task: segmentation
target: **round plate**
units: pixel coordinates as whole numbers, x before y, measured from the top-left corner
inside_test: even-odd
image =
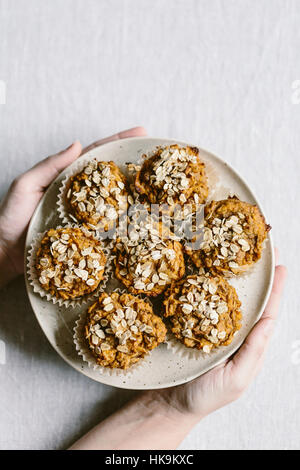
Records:
[[[77,353],[73,341],[73,328],[81,307],[71,308],[59,307],[44,299],[34,292],[26,278],[27,291],[33,310],[40,325],[52,346],[65,361],[78,371],[94,380],[113,386],[131,389],[154,389],[168,387],[187,382],[199,376],[226,359],[236,351],[262,314],[272,285],[274,272],[274,259],[272,242],[269,234],[261,259],[249,275],[230,280],[236,289],[242,304],[243,321],[242,326],[229,346],[217,349],[209,354],[199,353],[199,359],[189,359],[185,357],[179,357],[162,344],[147,356],[142,366],[128,376],[104,375],[88,366]],[[111,142],[93,149],[85,155],[100,160],[113,160],[122,168],[126,162],[137,162],[143,154],[152,151],[157,145],[169,145],[175,143],[186,146],[192,144],[165,139],[138,137]],[[65,174],[64,170],[49,187],[33,215],[28,231],[26,242],[26,254],[35,235],[61,223],[58,217],[56,206],[58,190]],[[229,165],[219,158],[204,150],[200,149],[200,157],[211,164],[221,179],[223,187],[230,188],[231,194],[236,194],[243,200],[257,205],[262,209],[256,198],[244,180]]]

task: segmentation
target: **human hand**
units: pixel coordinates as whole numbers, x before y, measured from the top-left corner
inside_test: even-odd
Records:
[[[163,401],[171,412],[175,410],[175,415],[183,416],[191,420],[194,424],[207,415],[237,399],[246,389],[260,370],[262,366],[265,352],[273,330],[279,307],[280,300],[286,277],[286,267],[277,265],[275,271],[275,276],[272,291],[262,317],[254,327],[239,350],[228,360],[191,382],[171,389],[165,389],[161,391],[153,392],[156,400]]]
[[[66,149],[41,161],[28,171],[16,178],[11,185],[0,206],[0,267],[6,269],[1,269],[0,285],[12,279],[23,272],[24,262],[24,247],[27,228],[34,211],[45,191],[50,184],[64,168],[70,164],[83,153],[85,153],[95,147],[111,141],[129,137],[142,136],[146,134],[145,128],[137,127],[119,133],[107,138],[98,141],[83,150],[78,140]]]
[[[189,383],[168,389],[147,391],[139,394],[122,408],[106,419],[73,444],[71,449],[75,450],[102,449],[175,449],[197,422],[210,413],[223,406],[237,399],[244,391],[261,368],[265,351],[273,330],[286,275],[286,268],[282,266],[276,266],[275,276],[272,291],[263,315],[259,321],[254,327],[239,350],[230,359],[198,378]]]

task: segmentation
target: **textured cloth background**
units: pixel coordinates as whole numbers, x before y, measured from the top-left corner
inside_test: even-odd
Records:
[[[300,0],[52,0],[48,2],[37,0],[0,0],[0,84],[6,84],[6,104],[0,104],[0,191],[3,196],[11,180],[46,155],[64,148],[77,138],[85,145],[99,138],[135,125],[144,125],[152,136],[177,138],[197,144],[226,159],[246,178],[265,208],[275,241],[281,252],[281,261],[288,265],[289,277],[275,334],[269,347],[263,371],[239,401],[209,416],[194,429],[182,444],[181,449],[299,448],[300,436],[299,412],[300,364],[299,261],[299,189],[300,105],[295,87],[300,77]],[[27,299],[23,280],[19,279],[0,293],[0,341],[1,357],[0,372],[0,449],[51,449],[64,448],[136,393],[115,389],[94,382],[73,370],[52,350],[35,319]]]

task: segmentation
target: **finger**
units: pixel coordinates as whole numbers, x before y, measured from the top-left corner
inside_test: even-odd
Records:
[[[229,363],[230,367],[236,372],[247,377],[255,370],[258,362],[262,356],[266,348],[272,333],[274,324],[279,307],[280,299],[286,276],[286,268],[283,266],[277,266],[272,290],[269,300],[261,319],[254,327],[242,346]]]
[[[287,274],[287,270],[285,266],[280,265],[276,266],[274,280],[271,293],[269,299],[262,316],[262,319],[266,318],[270,318],[274,320],[276,319],[279,307],[281,295],[283,290]]]
[[[79,141],[76,141],[66,149],[57,154],[50,156],[38,163],[32,168],[21,176],[20,180],[25,185],[23,186],[31,191],[34,190],[42,190],[50,184],[60,172],[78,158],[82,151],[82,147]]]
[[[279,264],[278,263],[279,255],[279,251],[277,247],[276,246],[274,250],[275,260],[275,265]]]
[[[97,141],[91,144],[83,149],[82,154],[86,153],[94,148],[109,142],[126,138],[143,136],[147,135],[147,133],[144,127],[139,126],[139,127],[132,128],[113,135]]]

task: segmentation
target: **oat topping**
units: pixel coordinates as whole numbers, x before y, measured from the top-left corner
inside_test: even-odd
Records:
[[[121,368],[125,369],[137,362],[160,343],[164,341],[166,333],[166,328],[161,319],[154,314],[151,306],[143,300],[128,294],[123,294],[115,293],[109,294],[103,293],[95,303],[89,308],[87,322],[85,329],[85,336],[88,341],[89,346],[96,358],[99,365],[106,366],[113,368]]]
[[[185,190],[190,186],[190,182],[185,172],[189,162],[197,163],[197,159],[196,155],[187,153],[185,149],[169,148],[165,148],[160,155],[160,158],[153,164],[153,173],[150,177],[150,181],[153,185],[163,189],[170,196]]]
[[[51,293],[51,295],[65,299],[73,299],[91,292],[96,288],[103,277],[104,269],[106,258],[102,250],[100,242],[92,237],[87,230],[84,231],[78,228],[62,228],[60,229],[50,229],[43,238],[36,255],[36,267],[39,277],[39,281],[43,288]]]
[[[184,274],[185,270],[183,253],[181,244],[177,241],[176,237],[161,224],[154,221],[149,216],[144,222],[132,225],[128,237],[121,238],[117,239],[116,249],[116,277],[120,280],[134,293],[143,293],[151,296],[155,296],[162,292],[173,280],[180,279]]]
[[[183,342],[187,347],[201,349],[208,354],[214,347],[222,345],[227,345],[232,341],[234,333],[240,328],[240,324],[241,314],[239,309],[240,305],[235,289],[224,279],[219,277],[212,277],[208,275],[195,275],[188,277],[184,280],[174,283],[166,293],[164,304],[165,306],[165,316],[170,318],[171,326],[171,330],[177,338]]]
[[[203,241],[200,246],[200,250],[194,250],[187,248],[187,252],[192,258],[197,267],[203,267],[210,268],[212,272],[225,274],[227,273],[238,274],[251,265],[260,258],[262,250],[262,244],[270,227],[266,225],[263,217],[256,206],[240,201],[236,198],[229,198],[228,200],[218,201],[212,201],[205,209],[205,216],[203,236]]]
[[[125,211],[127,207],[127,198],[126,179],[114,162],[103,162],[95,160],[91,160],[82,172],[70,178],[66,195],[68,205],[72,215],[76,221],[85,222],[89,228],[98,230],[102,229],[107,230],[116,220],[119,214]]]
[[[166,203],[171,207],[177,204],[181,205],[186,203],[201,204],[206,200],[208,193],[207,179],[205,173],[205,164],[199,160],[199,149],[188,147],[181,147],[177,145],[172,145],[163,148],[159,148],[153,156],[146,160],[136,176],[136,188],[138,193],[146,195],[151,203]]]
[[[237,268],[238,265],[235,261],[240,250],[246,252],[250,250],[250,245],[245,237],[246,235],[243,230],[243,226],[248,224],[245,221],[245,216],[241,213],[237,213],[237,215],[232,215],[221,219],[216,217],[211,220],[211,228],[207,227],[204,228],[204,240],[200,248],[205,251],[210,252],[211,248],[218,247],[220,248],[220,253],[214,263],[215,266],[220,265],[220,260],[225,258],[228,262],[230,268]]]

